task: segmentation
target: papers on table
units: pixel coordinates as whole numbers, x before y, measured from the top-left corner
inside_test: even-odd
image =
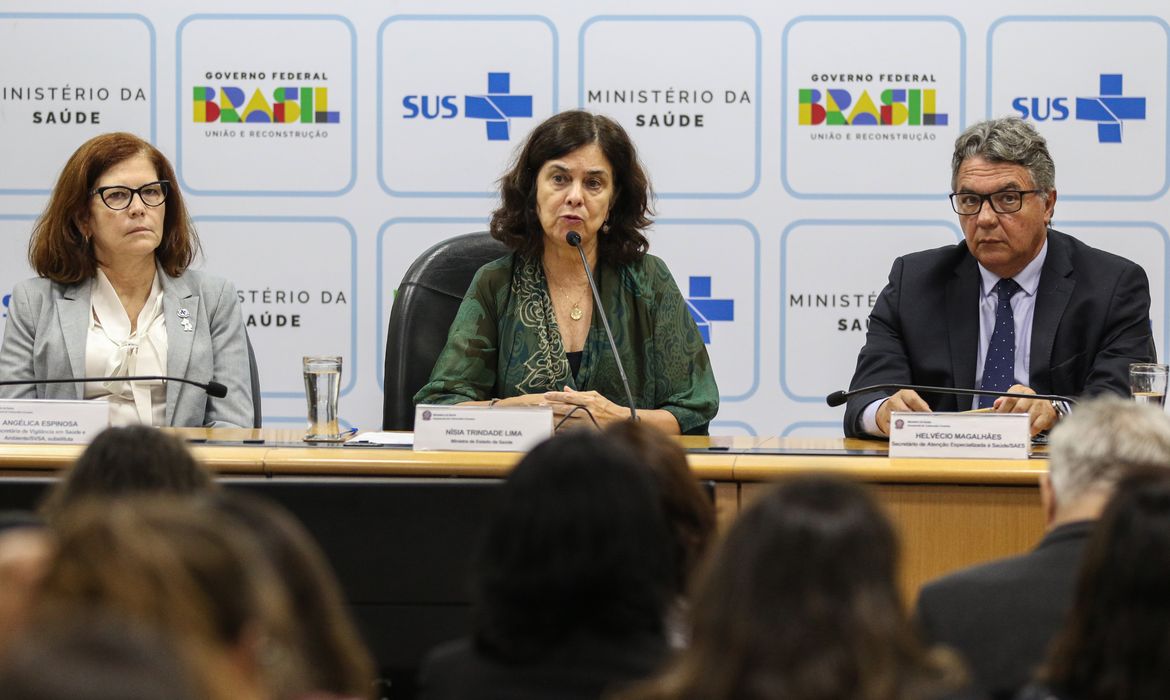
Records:
[[[399,447],[411,447],[414,443],[414,434],[410,432],[371,432],[360,433],[343,444],[347,446]]]

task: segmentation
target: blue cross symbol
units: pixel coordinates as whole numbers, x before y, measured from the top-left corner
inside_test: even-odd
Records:
[[[1076,119],[1100,122],[1097,126],[1099,143],[1121,143],[1123,120],[1144,120],[1146,116],[1146,99],[1142,97],[1123,97],[1123,74],[1100,74],[1100,95],[1096,97],[1076,97]]]
[[[713,299],[711,289],[711,276],[690,276],[689,281],[689,296],[686,300],[689,310],[698,327],[704,343],[711,344],[710,329],[712,321],[734,321],[734,299]]]
[[[510,73],[502,72],[498,73],[488,72],[488,90],[486,95],[465,95],[464,113],[469,118],[486,120],[486,132],[488,141],[507,141],[510,137],[510,119],[520,117],[533,117],[532,96],[510,95]]]

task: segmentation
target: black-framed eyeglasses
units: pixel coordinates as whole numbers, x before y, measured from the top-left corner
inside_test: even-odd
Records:
[[[953,210],[960,215],[969,216],[978,214],[982,209],[984,202],[990,202],[992,208],[996,213],[1005,214],[1014,213],[1020,211],[1023,205],[1024,197],[1029,194],[1039,193],[1043,190],[1033,189],[1031,190],[1002,190],[988,194],[968,193],[962,192],[949,194]]]
[[[164,203],[169,192],[169,181],[156,181],[144,185],[136,189],[119,185],[99,187],[91,191],[91,196],[96,195],[100,196],[104,204],[112,210],[123,210],[129,207],[135,194],[139,196],[143,204],[150,207],[157,207]]]

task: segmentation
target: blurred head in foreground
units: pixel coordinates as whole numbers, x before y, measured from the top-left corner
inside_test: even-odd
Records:
[[[211,490],[216,486],[212,476],[193,456],[180,438],[149,426],[133,426],[108,428],[99,434],[76,461],[71,469],[52,489],[41,506],[41,513],[48,519],[53,520],[65,509],[83,499],[93,497],[115,497],[136,494],[160,493],[180,496]]]
[[[1157,406],[1145,405],[1117,397],[1101,397],[1082,402],[1052,430],[1050,437],[1048,472],[1041,480],[1041,496],[1050,527],[1075,520],[1094,519],[1098,517],[1123,474],[1134,469],[1170,469],[1170,418]]]
[[[962,670],[949,655],[929,652],[920,645],[905,614],[896,583],[897,540],[890,525],[868,493],[856,485],[825,476],[803,476],[784,483],[764,495],[740,515],[700,576],[692,602],[691,645],[658,677],[622,697],[721,700],[736,698],[851,698],[861,700],[905,700],[934,697],[963,683]]]
[[[534,448],[511,472],[485,533],[475,577],[475,642],[479,651],[499,660],[521,662],[536,660],[569,639],[584,636],[618,641],[639,635],[663,635],[663,616],[676,588],[672,540],[651,476],[629,451],[597,432],[581,430],[562,433]]]
[[[48,566],[38,598],[38,613],[47,616],[69,614],[70,610],[96,608],[153,626],[177,641],[192,641],[198,650],[228,663],[211,663],[226,667],[234,683],[261,695],[282,698],[305,689],[303,661],[297,655],[287,597],[257,545],[228,524],[210,517],[190,501],[157,496],[127,498],[114,501],[88,500],[64,512],[54,525],[58,547]]]
[[[1075,601],[1063,631],[1056,637],[1044,677],[1051,688],[1070,697],[1106,700],[1170,698],[1170,608],[1170,486],[1170,474],[1163,468],[1138,470],[1120,481],[1090,540],[1080,574]]]
[[[212,517],[230,522],[236,530],[253,538],[287,592],[293,611],[294,636],[305,660],[307,681],[311,690],[348,698],[368,697],[373,683],[373,660],[359,637],[342,595],[340,586],[318,545],[295,517],[277,504],[257,496],[240,492],[221,490],[199,499],[199,503]]]

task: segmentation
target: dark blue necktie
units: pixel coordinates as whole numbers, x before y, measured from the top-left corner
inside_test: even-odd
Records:
[[[1014,377],[1015,349],[1014,317],[1011,305],[1011,297],[1022,288],[1011,278],[1001,280],[993,287],[998,296],[994,329],[988,348],[983,368],[981,389],[992,391],[1006,391],[1013,385],[1017,383]],[[991,396],[980,396],[979,408],[991,407],[997,397]]]

